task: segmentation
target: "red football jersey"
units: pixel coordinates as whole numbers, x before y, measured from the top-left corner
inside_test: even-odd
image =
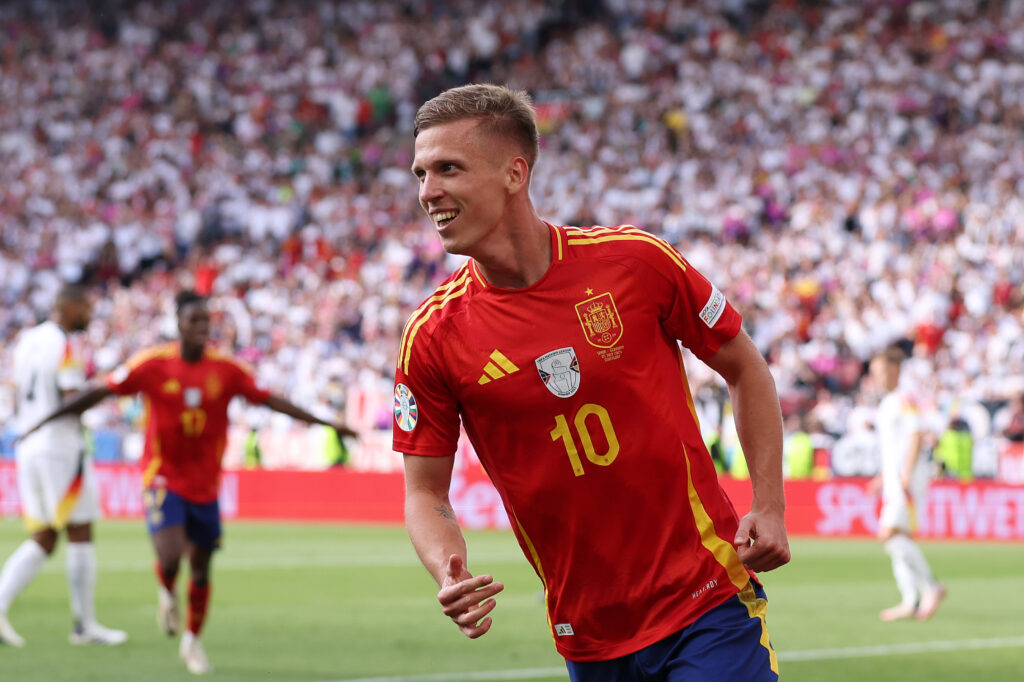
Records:
[[[239,394],[256,405],[265,402],[271,393],[258,387],[251,372],[239,362],[213,349],[207,349],[199,362],[189,363],[182,358],[180,344],[175,342],[139,352],[106,379],[108,388],[119,395],[142,393],[146,407],[146,430],[144,450],[141,462],[144,469],[144,483],[163,486],[194,503],[208,503],[217,499],[223,453],[227,442],[228,406],[231,399]]]
[[[544,584],[549,622],[559,653],[573,661],[604,660],[632,653],[673,633],[737,593],[751,579],[731,543],[738,526],[737,515],[718,482],[715,468],[702,440],[677,339],[700,358],[708,358],[740,331],[741,318],[719,291],[666,242],[633,227],[551,227],[553,262],[544,276],[528,289],[508,290],[488,285],[470,260],[417,309],[406,326],[396,375],[394,449],[411,455],[446,456],[455,453],[460,421],[502,498],[521,547]]]

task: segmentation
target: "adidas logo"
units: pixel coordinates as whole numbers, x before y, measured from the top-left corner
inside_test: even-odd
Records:
[[[494,380],[499,379],[508,375],[519,371],[519,368],[504,355],[499,350],[495,349],[489,356],[491,361],[486,364],[484,368],[484,372],[478,380],[478,385],[484,385]]]

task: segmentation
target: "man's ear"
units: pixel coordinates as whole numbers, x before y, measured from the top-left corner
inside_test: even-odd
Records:
[[[528,187],[529,181],[530,168],[524,157],[516,156],[509,160],[506,175],[506,187],[510,194],[516,193]]]

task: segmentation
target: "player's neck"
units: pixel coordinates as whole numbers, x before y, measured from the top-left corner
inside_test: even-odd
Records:
[[[200,361],[204,354],[205,346],[188,346],[182,343],[181,350],[181,355],[183,360],[188,363],[195,363]]]
[[[519,289],[529,287],[541,279],[547,271],[552,261],[552,252],[550,231],[547,225],[535,214],[531,214],[528,219],[523,221],[520,228],[505,230],[498,239],[489,240],[479,252],[472,255],[478,270],[488,284],[504,289]]]

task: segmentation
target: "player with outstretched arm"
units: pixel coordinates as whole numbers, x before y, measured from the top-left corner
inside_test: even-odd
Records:
[[[170,636],[180,629],[175,583],[181,561],[187,554],[192,574],[188,591],[188,621],[178,649],[190,672],[200,674],[212,670],[199,639],[210,599],[212,555],[220,543],[221,523],[217,497],[228,426],[228,404],[236,395],[307,423],[333,426],[339,437],[356,435],[341,423],[329,423],[258,386],[250,370],[236,360],[208,346],[210,331],[210,314],[206,298],[186,290],[176,297],[177,324],[181,340],[141,351],[109,376],[105,384],[91,389],[49,417],[82,412],[111,395],[141,394],[145,399],[148,415],[142,461],[146,520],[156,555],[156,573],[160,586],[158,592],[158,624]]]

